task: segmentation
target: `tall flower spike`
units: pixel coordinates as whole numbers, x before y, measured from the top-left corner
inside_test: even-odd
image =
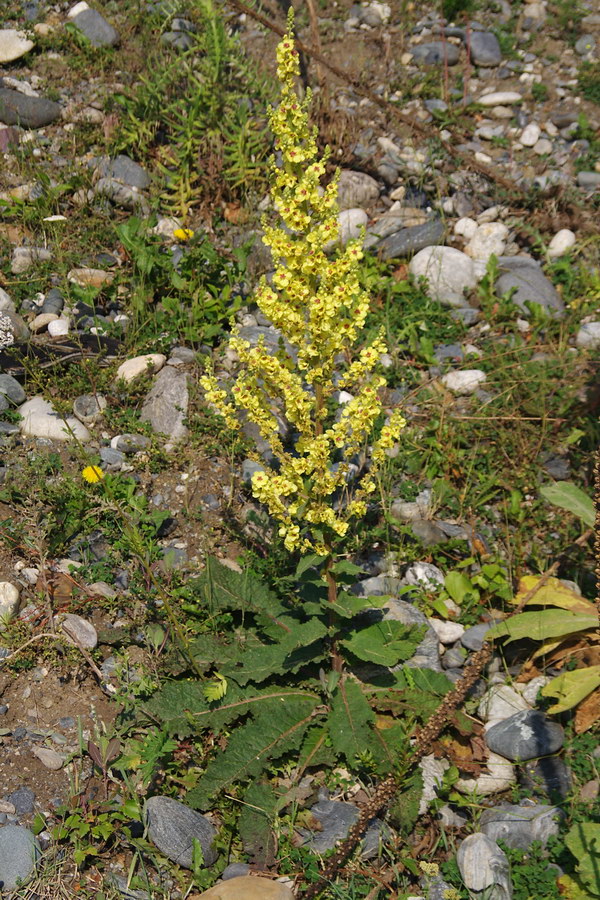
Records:
[[[221,385],[211,371],[200,379],[207,398],[224,416],[229,426],[238,426],[240,412],[257,425],[278,463],[273,467],[265,465],[252,478],[253,494],[279,523],[279,532],[288,550],[329,552],[334,541],[347,533],[350,518],[365,515],[367,499],[376,488],[376,474],[405,423],[398,409],[387,419],[372,447],[369,471],[348,492],[348,465],[340,455],[351,456],[365,446],[383,409],[379,393],[386,381],[374,371],[386,347],[380,334],[367,346],[359,346],[369,306],[369,296],[360,288],[359,267],[362,256],[361,241],[352,241],[332,254],[338,239],[337,175],[324,190],[321,186],[327,155],[319,159],[316,132],[309,122],[310,91],[302,100],[295,87],[300,65],[293,38],[293,21],[290,16],[288,31],[276,50],[281,96],[279,105],[269,113],[278,156],[272,161],[272,199],[280,219],[278,227],[264,221],[264,243],[270,247],[275,267],[272,281],[262,278],[255,295],[256,304],[281,333],[284,349],[274,354],[262,342],[253,347],[235,328],[230,344],[239,358],[240,374],[232,387]],[[355,395],[335,416],[334,394],[342,387]],[[295,437],[289,449],[281,439],[278,416],[283,415]]]

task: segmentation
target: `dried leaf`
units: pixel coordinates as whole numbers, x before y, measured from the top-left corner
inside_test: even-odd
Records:
[[[586,600],[573,590],[562,584],[560,580],[555,578],[549,578],[547,582],[538,589],[526,605],[554,606],[560,608],[592,615],[596,613],[595,605]],[[521,578],[519,582],[518,591],[511,601],[515,605],[519,605],[527,594],[540,582],[542,576],[534,576],[528,575]]]
[[[581,702],[576,711],[574,725],[576,733],[582,733],[586,731],[600,719],[600,687]]]

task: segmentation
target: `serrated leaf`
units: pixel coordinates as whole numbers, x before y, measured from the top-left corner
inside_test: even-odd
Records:
[[[215,672],[212,681],[206,682],[204,685],[204,696],[208,702],[214,702],[222,699],[227,692],[228,684],[226,678],[219,673]]]
[[[328,731],[326,727],[320,725],[309,728],[306,734],[296,762],[296,768],[299,778],[308,767],[319,766],[329,767],[334,765],[335,761],[335,755],[328,741]]]
[[[421,799],[423,792],[423,780],[421,772],[418,767],[403,784],[399,793],[395,795],[394,799],[389,811],[390,822],[403,834],[409,834],[413,829],[418,818]]]
[[[191,582],[191,586],[209,610],[238,610],[242,612],[253,612],[265,616],[277,625],[279,616],[283,614],[285,610],[279,598],[265,585],[263,581],[248,571],[238,573],[221,564],[213,557],[208,557],[205,569],[199,577]]]
[[[579,879],[588,891],[594,896],[600,896],[600,824],[588,822],[574,824],[564,838],[566,845],[577,860],[576,871]]]
[[[594,527],[595,521],[595,510],[593,500],[582,490],[572,482],[562,481],[543,486],[540,490],[541,495],[549,502],[572,513],[582,520],[587,527]]]
[[[507,643],[524,638],[537,641],[544,641],[548,639],[571,634],[593,628],[598,626],[598,615],[575,613],[568,610],[558,609],[544,609],[544,610],[520,613],[492,627],[486,635],[486,639],[506,637]]]
[[[312,568],[318,568],[328,557],[317,554],[310,554],[301,558],[296,568],[295,577],[299,579],[306,571]]]
[[[383,605],[385,598],[378,597],[373,599],[382,603],[372,603],[370,598],[360,597],[344,591],[340,591],[334,604],[324,598],[321,605],[322,610],[333,609],[340,617],[350,619],[370,608]]]
[[[402,660],[409,659],[422,639],[423,631],[422,627],[406,626],[394,620],[384,620],[362,628],[340,643],[354,655],[364,661],[372,662],[385,667],[392,667]]]
[[[187,796],[187,802],[194,807],[202,809],[207,805],[214,794],[237,782],[242,782],[260,774],[271,763],[290,751],[298,749],[319,701],[317,696],[308,692],[291,690],[269,698],[262,696],[258,698],[256,704],[251,704],[250,698],[246,698],[247,710],[251,714],[249,721],[237,727],[229,739],[226,749],[209,763],[205,772],[198,785]]]
[[[533,595],[526,605],[552,606],[577,612],[594,614],[596,610],[595,606],[575,591],[562,583],[559,579],[549,578]],[[520,605],[528,593],[535,588],[542,576],[525,576],[520,579],[517,593],[511,600],[515,605]]]
[[[557,702],[548,709],[548,713],[560,713],[573,708],[600,686],[600,665],[598,665],[565,672],[554,678],[541,689],[542,696],[554,698]]]
[[[312,619],[303,623],[295,622],[283,635],[279,642],[254,647],[251,653],[244,654],[232,664],[219,666],[224,675],[235,680],[239,685],[244,685],[251,681],[260,683],[274,675],[295,672],[309,663],[322,660],[326,654],[323,638],[327,635],[327,627],[318,619]]]
[[[367,749],[372,742],[372,727],[375,721],[375,714],[363,693],[358,683],[350,679],[344,679],[338,684],[333,695],[331,709],[327,725],[332,745],[337,755],[345,758],[349,764],[354,764],[357,757]]]
[[[275,818],[279,799],[275,793],[271,784],[264,782],[253,782],[244,795],[242,808],[238,821],[238,831],[245,852],[249,857],[249,861],[259,869],[266,870],[275,864],[276,842],[272,824]]]

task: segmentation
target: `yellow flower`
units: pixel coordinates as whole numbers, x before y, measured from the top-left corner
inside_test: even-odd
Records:
[[[81,473],[84,480],[90,483],[96,483],[100,481],[104,478],[104,473],[100,467],[91,465],[84,468]]]
[[[190,229],[186,228],[178,228],[173,231],[173,235],[176,239],[184,242],[190,240],[194,235],[194,231]]]

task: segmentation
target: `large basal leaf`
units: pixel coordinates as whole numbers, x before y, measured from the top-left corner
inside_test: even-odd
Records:
[[[600,824],[589,822],[574,824],[564,838],[566,845],[577,860],[576,872],[580,880],[587,890],[595,897],[600,896]]]
[[[246,698],[246,710],[251,714],[248,721],[237,727],[229,739],[226,749],[211,761],[199,783],[187,796],[187,803],[201,809],[209,805],[211,796],[235,783],[246,781],[262,773],[266,767],[286,753],[298,749],[320,701],[320,697],[305,691],[288,690],[269,697],[259,695],[252,704],[252,698]]]
[[[548,713],[560,713],[573,708],[600,686],[600,665],[598,665],[565,672],[553,679],[541,689],[542,696],[554,698],[557,702],[548,709]]]
[[[286,628],[278,642],[253,647],[251,651],[242,655],[232,664],[221,665],[220,670],[225,677],[233,679],[242,685],[252,682],[259,683],[275,675],[296,672],[308,663],[322,660],[326,654],[323,638],[327,635],[327,627],[318,619],[312,619],[304,623],[297,622],[289,616],[280,620],[286,623]]]
[[[330,742],[327,728],[320,724],[308,729],[305,736],[296,761],[296,771],[299,773],[298,778],[307,769],[313,767],[329,767],[335,765],[335,756]]]
[[[525,605],[552,606],[577,612],[595,614],[595,605],[586,600],[577,592],[563,584],[559,579],[549,578],[532,596]],[[525,576],[520,579],[517,592],[511,602],[517,605],[521,604],[529,592],[534,589],[541,579],[541,576]]]
[[[270,783],[264,782],[253,782],[244,795],[242,808],[238,821],[238,832],[241,839],[244,851],[249,856],[249,862],[259,869],[265,870],[273,866],[276,860],[276,840],[272,824],[276,815],[279,799]]]
[[[581,489],[571,482],[562,481],[544,486],[540,490],[541,495],[551,503],[576,515],[589,527],[594,527],[595,521],[595,512],[593,500]]]
[[[598,623],[598,615],[574,613],[568,610],[550,608],[538,611],[526,612],[513,616],[505,621],[497,624],[487,633],[486,639],[506,637],[507,643],[524,638],[537,641],[544,641],[550,638],[554,638],[597,627]]]
[[[371,745],[373,736],[372,729],[376,716],[357,682],[350,679],[346,679],[339,682],[333,695],[330,715],[328,719],[328,727],[331,743],[336,754],[343,757],[351,764],[356,763],[356,758],[366,751]]]
[[[285,611],[280,600],[261,580],[248,571],[238,573],[221,564],[216,558],[208,557],[205,569],[199,577],[191,582],[191,586],[201,602],[210,610],[232,610],[252,612],[265,616],[278,626],[278,617]]]
[[[424,630],[418,626],[406,626],[394,620],[383,620],[360,629],[340,643],[355,656],[364,661],[371,662],[382,666],[390,667],[413,656],[416,648],[422,639]]]

